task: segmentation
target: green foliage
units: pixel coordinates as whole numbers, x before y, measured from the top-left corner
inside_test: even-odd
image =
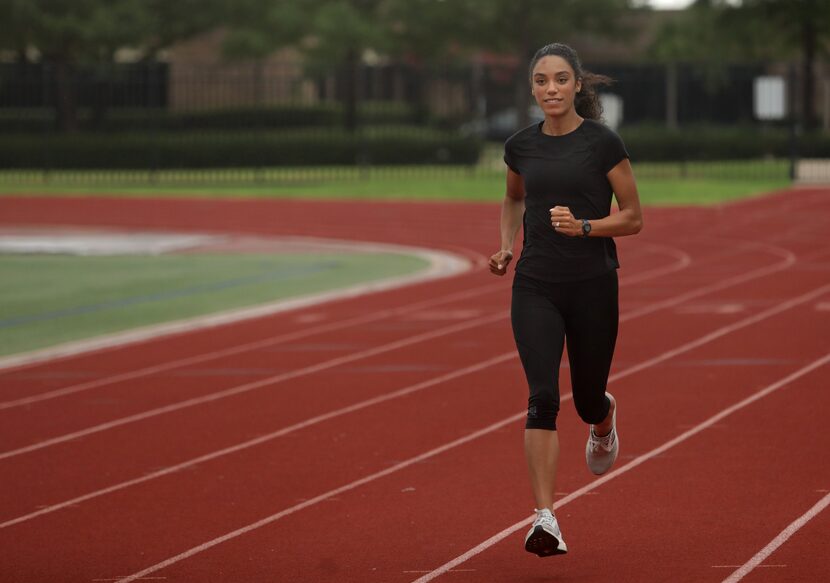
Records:
[[[730,160],[772,158],[787,158],[790,154],[790,136],[785,128],[730,127],[714,126],[694,126],[673,130],[658,126],[624,127],[619,131],[634,162],[645,161],[716,160]],[[806,157],[830,157],[830,136],[817,132],[799,136],[799,155]]]
[[[212,27],[222,21],[223,0],[177,0],[173,2],[166,0],[0,0],[0,10],[4,15],[0,29],[0,45],[9,48],[34,47],[47,59],[71,63],[82,62],[108,62],[119,47],[131,47],[151,54],[175,41]]]
[[[31,168],[54,169],[149,169],[233,167],[244,168],[284,166],[376,164],[475,164],[482,146],[479,141],[442,132],[404,127],[378,127],[356,134],[328,129],[312,130],[237,132],[205,132],[98,134],[35,136],[27,135],[5,135],[0,138],[0,167],[18,169]]]
[[[308,32],[308,0],[238,0],[229,7],[227,23],[228,34],[224,41],[224,51],[227,56],[233,58],[262,58],[282,47],[298,43]]]
[[[738,3],[721,0],[697,0],[690,9],[680,12],[676,19],[668,21],[659,32],[650,50],[651,55],[665,62],[679,62],[704,64],[710,72],[717,71],[723,72],[726,63],[801,60],[801,114],[808,127],[816,125],[813,96],[816,80],[815,60],[820,53],[827,54],[830,43],[830,3],[826,0],[744,0]]]
[[[216,130],[238,131],[242,129],[269,130],[318,127],[322,128],[340,125],[344,115],[342,107],[337,103],[326,102],[312,105],[294,104],[186,112],[171,111],[162,109],[116,109],[111,111],[103,122],[96,125],[92,110],[82,108],[78,113],[79,128],[84,129],[93,129],[98,132]],[[0,133],[51,133],[55,127],[54,112],[45,109],[23,110],[18,109],[6,110],[0,109]],[[411,123],[416,113],[407,103],[374,101],[360,104],[359,117],[363,126]]]

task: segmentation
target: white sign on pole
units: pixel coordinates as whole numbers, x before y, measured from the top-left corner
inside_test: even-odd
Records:
[[[780,120],[785,118],[787,114],[786,109],[786,84],[784,78],[780,76],[761,76],[754,79],[754,112],[757,119],[764,120]]]
[[[609,128],[616,130],[623,119],[623,99],[618,95],[610,93],[601,93],[599,97],[603,111],[603,119]]]

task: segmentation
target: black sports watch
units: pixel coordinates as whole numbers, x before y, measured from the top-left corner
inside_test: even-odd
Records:
[[[589,220],[587,219],[582,219],[582,236],[584,237],[588,237],[591,231],[591,224]]]

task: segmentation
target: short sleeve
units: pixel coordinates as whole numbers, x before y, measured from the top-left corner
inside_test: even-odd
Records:
[[[598,149],[598,155],[603,173],[607,173],[617,165],[621,161],[630,157],[622,140],[619,135],[609,129],[602,137]]]
[[[520,171],[518,170],[512,146],[512,140],[508,140],[505,144],[504,155],[504,161],[511,170],[517,174],[520,174]]]

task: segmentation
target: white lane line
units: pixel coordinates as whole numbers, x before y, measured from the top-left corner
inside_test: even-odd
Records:
[[[499,312],[493,315],[453,325],[382,345],[369,349],[333,359],[304,368],[240,385],[212,393],[110,421],[12,450],[0,452],[0,460],[20,455],[135,422],[201,404],[214,401],[328,369],[357,360],[377,355],[410,345],[471,328],[486,325],[507,317],[506,313]],[[667,274],[664,267],[642,273],[639,282],[646,277],[655,278]]]
[[[631,276],[624,274],[620,276],[620,285],[629,285],[652,279],[680,271],[689,267],[692,262],[691,256],[687,253],[677,248],[653,244],[648,245],[665,254],[673,256],[677,260],[673,263],[663,267],[645,271]]]
[[[0,529],[4,528],[68,507],[157,478],[265,443],[285,435],[331,419],[391,400],[488,368],[516,357],[513,351],[472,365],[404,388],[308,419],[247,441],[230,446],[139,477],[56,504],[44,507],[32,513],[0,523]]]
[[[526,412],[522,411],[487,427],[410,459],[310,499],[188,550],[121,580],[125,583],[157,571],[224,542],[262,527],[288,515],[400,470],[499,429],[524,417]],[[721,420],[725,417],[830,361],[830,353],[738,403],[726,409],[670,441],[570,494],[555,504],[555,509],[581,496],[650,459],[662,453]],[[531,522],[536,516],[532,515],[482,543],[470,551],[437,569],[417,582],[428,581],[455,567]],[[629,372],[625,370],[609,379],[609,381],[628,376]],[[563,402],[573,396],[569,393],[561,397]],[[631,368],[644,369],[643,364]],[[650,367],[656,364],[656,359],[652,359]],[[678,350],[670,351],[676,355]],[[830,289],[830,285],[823,288]]]
[[[0,410],[24,406],[101,387],[107,385],[136,379],[186,366],[260,349],[278,344],[321,333],[329,332],[406,314],[423,309],[466,299],[493,292],[510,289],[503,283],[486,285],[445,295],[439,297],[344,320],[306,328],[291,333],[179,359],[53,390],[42,393],[0,403]],[[634,281],[624,278],[625,284],[672,273],[685,268],[692,262],[690,256],[681,250],[661,245],[647,244],[643,247],[654,249],[656,252],[674,257],[676,261],[668,266],[647,271],[634,277]]]
[[[672,307],[690,299],[692,299],[742,283],[781,271],[789,268],[796,263],[796,256],[790,252],[782,261],[769,266],[759,268],[743,274],[723,279],[717,282],[659,302],[655,302],[630,313],[629,317],[636,317],[648,314],[665,308]]]
[[[433,457],[513,423],[525,416],[525,412],[522,412],[453,441],[380,471],[320,495],[288,508],[202,544],[120,580],[120,583],[131,582],[230,540],[262,527],[303,509],[376,480]]]
[[[34,512],[0,523],[0,528],[4,528],[104,495],[136,485],[180,470],[261,444],[294,431],[352,412],[415,392],[516,358],[515,350],[503,354],[444,375],[403,388],[391,393],[363,401],[298,423],[236,445],[203,455],[149,474],[102,489],[59,503],[41,508]],[[668,358],[667,354],[631,368],[640,370]],[[643,310],[621,315],[620,321],[624,322],[642,316]],[[609,375],[609,382],[622,378],[630,373],[628,369]],[[681,294],[678,302],[688,294]],[[710,286],[706,286],[698,291],[707,290]],[[677,351],[671,351],[673,356]]]
[[[116,383],[132,380],[182,367],[264,348],[318,334],[364,324],[443,304],[466,299],[496,291],[503,291],[508,288],[504,285],[491,284],[395,308],[388,309],[336,322],[318,325],[282,335],[242,344],[189,357],[181,358],[78,384],[15,400],[0,403],[0,410],[27,405]]]
[[[394,253],[412,255],[428,261],[427,267],[413,273],[356,284],[343,288],[205,315],[177,321],[163,323],[94,338],[66,343],[61,345],[0,358],[0,369],[17,368],[30,366],[41,362],[109,349],[170,335],[179,334],[276,314],[282,312],[371,293],[390,290],[432,280],[450,277],[471,270],[471,262],[448,252],[417,247],[391,244],[351,242],[339,240],[332,240],[334,247],[341,246],[357,251]]]
[[[582,487],[556,502],[553,508],[556,510],[604,484],[624,474],[649,460],[662,454],[722,420],[737,411],[742,409],[830,362],[830,353],[820,358],[735,404],[723,410],[687,431],[644,454],[639,456],[617,469]],[[476,546],[413,582],[414,583],[427,583],[488,549],[507,537],[527,526],[533,522],[535,515],[531,515],[505,529]],[[151,572],[145,569],[141,575]],[[129,582],[135,579],[124,579]]]
[[[734,572],[727,578],[723,580],[723,583],[736,583],[742,579],[756,568],[765,566],[760,564],[781,546],[794,534],[812,519],[824,510],[830,503],[830,494],[827,494],[805,513],[789,525],[768,544],[743,565]]]
[[[117,427],[202,404],[249,392],[263,387],[270,386],[296,378],[323,371],[358,360],[367,358],[430,340],[443,336],[493,323],[506,318],[505,314],[500,311],[489,316],[448,326],[340,357],[335,358],[310,366],[207,394],[110,421],[12,450],[0,453],[0,460],[31,452]]]

